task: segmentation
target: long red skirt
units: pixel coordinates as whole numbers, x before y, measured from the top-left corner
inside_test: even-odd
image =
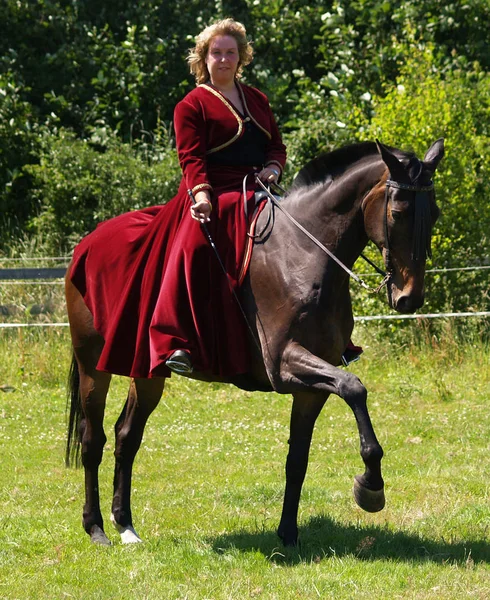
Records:
[[[194,368],[224,378],[247,372],[249,357],[246,340],[247,326],[225,276],[200,224],[189,216],[191,202],[183,181],[177,195],[167,204],[127,213],[102,223],[75,248],[70,276],[93,316],[95,328],[106,341],[96,369],[116,374],[145,378],[170,376],[164,361],[177,349],[189,350]],[[236,290],[247,238],[248,221],[245,215],[242,182],[250,168],[222,168],[211,178],[221,183],[214,186],[215,200],[210,222],[207,226],[217,248],[232,285]],[[248,215],[253,213],[254,177],[250,176],[247,181]]]

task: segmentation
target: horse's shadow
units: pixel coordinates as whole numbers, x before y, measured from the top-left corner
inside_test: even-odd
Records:
[[[355,556],[361,560],[393,559],[399,561],[445,563],[459,564],[468,566],[478,562],[490,563],[490,544],[481,539],[454,542],[434,539],[400,531],[392,531],[387,527],[342,524],[326,516],[311,518],[299,531],[299,545],[295,548],[286,548],[282,546],[275,532],[270,530],[253,532],[245,530],[224,534],[210,540],[215,553],[223,553],[233,549],[244,552],[259,551],[272,562],[285,565],[294,565],[300,563],[319,562],[330,557]]]

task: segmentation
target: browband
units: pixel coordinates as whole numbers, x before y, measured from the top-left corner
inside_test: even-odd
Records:
[[[393,180],[388,179],[386,182],[386,186],[392,187],[405,190],[419,192],[432,191],[434,186],[432,181],[428,186],[419,186],[411,184],[400,183]]]

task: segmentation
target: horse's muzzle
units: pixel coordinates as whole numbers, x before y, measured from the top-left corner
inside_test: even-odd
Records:
[[[403,293],[397,297],[392,297],[393,303],[393,307],[397,312],[406,314],[413,313],[417,310],[423,306],[424,300],[424,294],[403,294]]]

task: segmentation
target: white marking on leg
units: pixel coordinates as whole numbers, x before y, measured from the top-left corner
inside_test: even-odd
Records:
[[[113,514],[111,514],[111,521],[121,536],[121,540],[123,544],[127,544],[142,543],[142,539],[138,535],[132,526],[122,526],[116,522],[115,518]]]
[[[110,546],[111,544],[110,540],[107,537],[102,529],[98,525],[94,525],[90,533],[91,541],[95,544],[99,545]]]

